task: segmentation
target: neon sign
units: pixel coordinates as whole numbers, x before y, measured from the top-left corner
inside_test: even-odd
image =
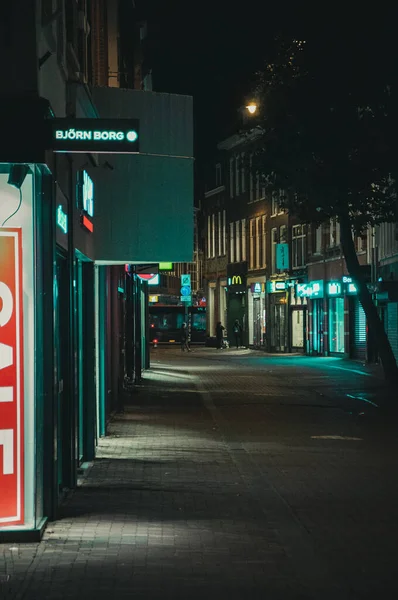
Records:
[[[94,185],[92,180],[85,170],[79,174],[80,179],[81,191],[80,190],[82,211],[81,218],[81,225],[91,233],[93,232],[94,226],[92,219],[94,215]]]
[[[56,215],[56,219],[57,225],[63,232],[65,234],[67,234],[68,230],[68,218],[67,214],[64,213],[63,208],[60,204],[57,209]]]
[[[83,198],[82,197],[83,203],[83,208],[91,218],[94,216],[94,187],[93,182],[86,171],[83,171],[83,186],[82,190]]]
[[[322,280],[315,280],[317,281],[312,281],[308,283],[302,283],[296,284],[296,297],[319,298],[323,298],[324,290],[324,284]]]
[[[286,289],[286,281],[269,281],[268,284],[268,289],[269,293],[273,293],[285,291]]]
[[[61,119],[48,119],[48,125],[51,130],[51,145],[55,152],[68,152],[77,153],[81,152],[110,153],[139,153],[139,121],[135,119]]]
[[[327,285],[327,294],[330,296],[338,296],[342,294],[342,286],[340,282],[328,282]]]

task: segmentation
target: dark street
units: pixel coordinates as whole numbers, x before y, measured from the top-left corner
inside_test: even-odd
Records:
[[[268,356],[255,351],[202,349],[183,355],[176,349],[159,349],[152,352],[152,370],[144,374],[142,385],[135,388],[124,412],[112,418],[109,437],[100,440],[97,460],[86,469],[79,488],[68,498],[57,521],[49,524],[41,544],[3,544],[0,549],[5,560],[0,563],[1,598],[27,600],[81,598],[215,598],[330,599],[394,598],[398,591],[395,575],[396,561],[398,484],[396,473],[396,429],[377,405],[383,397],[382,382],[361,364],[338,359],[295,356]]]

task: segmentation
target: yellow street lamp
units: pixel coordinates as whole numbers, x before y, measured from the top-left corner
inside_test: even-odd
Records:
[[[246,107],[247,111],[252,115],[256,113],[257,109],[257,104],[254,102],[250,102]]]

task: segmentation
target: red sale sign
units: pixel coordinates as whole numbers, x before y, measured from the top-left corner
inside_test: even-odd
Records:
[[[24,435],[23,425],[24,411],[24,398],[23,379],[24,373],[23,350],[23,304],[22,281],[22,232],[20,228],[0,228],[0,527],[22,524],[24,519],[24,463],[23,459]]]

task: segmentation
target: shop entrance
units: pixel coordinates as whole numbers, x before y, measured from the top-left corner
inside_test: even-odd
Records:
[[[271,326],[271,350],[284,352],[286,349],[286,304],[278,301],[276,298],[273,305],[271,308],[272,321]],[[284,294],[283,299],[285,299]]]
[[[312,300],[312,345],[311,352],[319,355],[323,354],[323,321],[324,317],[323,306],[322,307],[323,300]]]
[[[253,300],[253,345],[256,347],[260,347],[262,343],[262,323],[261,306],[261,302],[260,297],[254,297]]]
[[[329,298],[329,349],[330,353],[344,353],[345,349],[344,322],[344,298]]]
[[[299,309],[293,309],[291,316],[292,321],[291,322],[292,348],[299,350],[304,350],[305,339],[306,317],[306,310],[302,308]]]

